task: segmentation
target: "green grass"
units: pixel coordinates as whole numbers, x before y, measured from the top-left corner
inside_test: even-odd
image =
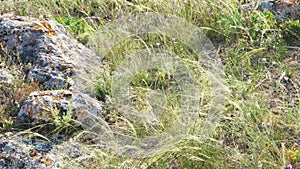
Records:
[[[12,12],[18,15],[29,15],[39,18],[48,17],[55,20],[64,25],[73,36],[83,43],[100,27],[130,13],[156,12],[172,14],[185,19],[195,25],[202,28],[218,50],[220,56],[224,63],[227,83],[230,90],[229,100],[216,130],[206,142],[200,142],[197,135],[182,141],[172,149],[167,149],[153,157],[138,159],[122,157],[108,151],[97,150],[93,152],[94,156],[90,160],[72,161],[66,162],[78,168],[167,168],[171,167],[180,168],[283,168],[288,164],[294,163],[294,168],[300,167],[299,150],[288,151],[299,144],[300,120],[299,90],[295,84],[299,68],[293,68],[285,61],[288,50],[292,47],[299,49],[300,35],[300,21],[287,21],[283,23],[276,21],[272,13],[268,11],[262,12],[254,11],[244,12],[239,8],[240,2],[233,0],[229,2],[216,0],[208,1],[189,0],[185,5],[182,1],[170,1],[158,0],[140,1],[110,0],[76,1],[67,0],[61,1],[35,1],[24,0],[13,2],[1,2],[0,14]],[[126,50],[135,49],[156,48],[154,44],[158,42],[163,43],[163,48],[174,52],[183,59],[193,59],[194,55],[187,46],[177,41],[173,42],[170,37],[149,34],[144,37],[138,38],[134,37],[117,45],[105,58],[107,63],[99,74],[99,79],[96,86],[98,100],[105,100],[106,95],[111,95],[111,78],[115,69],[126,57]],[[131,83],[135,97],[134,104],[138,110],[146,110],[149,105],[145,100],[148,91],[152,89],[171,89],[172,78],[165,72],[154,70],[144,70],[132,78]],[[139,137],[144,135],[163,132],[168,126],[172,118],[176,117],[176,108],[181,104],[175,96],[170,93],[166,97],[168,101],[164,116],[160,117],[163,122],[157,127],[144,124],[135,124],[134,121],[125,120],[115,107],[110,108],[110,117],[116,121],[126,121],[125,129]],[[200,68],[187,61],[187,65],[192,68],[199,68],[195,71],[196,79],[206,88],[207,84],[201,80],[202,75]],[[205,112],[209,103],[200,106],[201,110]],[[274,105],[272,101],[280,99],[281,105]],[[282,77],[287,77],[293,81],[283,82]],[[124,130],[124,126],[114,125],[120,130]]]

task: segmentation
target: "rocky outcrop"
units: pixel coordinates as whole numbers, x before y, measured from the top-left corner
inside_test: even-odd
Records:
[[[22,63],[30,63],[31,67],[27,77],[39,82],[39,87],[46,91],[36,91],[31,93],[25,101],[18,114],[23,121],[34,124],[42,122],[48,122],[54,119],[54,115],[64,116],[69,108],[73,118],[82,121],[87,117],[89,113],[97,114],[101,114],[101,103],[89,95],[81,92],[85,90],[76,91],[76,85],[73,85],[81,74],[90,74],[92,71],[82,65],[86,59],[94,59],[94,64],[100,64],[101,60],[90,50],[70,36],[70,35],[63,26],[54,21],[48,20],[40,20],[28,17],[22,17],[11,15],[4,15],[0,17],[0,45],[4,48],[2,54],[5,50],[7,56],[18,55]],[[13,78],[7,71],[1,70],[0,75],[1,81],[8,83],[13,82]]]
[[[86,74],[90,79],[92,73],[98,72],[90,68],[85,63],[101,64],[101,60],[90,50],[73,38],[66,30],[63,26],[52,20],[40,20],[28,17],[9,15],[0,16],[0,55],[9,60],[13,60],[12,57],[19,58],[18,62],[23,64],[30,65],[28,72],[23,72],[28,81],[34,81],[39,86],[40,90],[31,92],[22,103],[19,108],[18,116],[15,120],[13,127],[17,128],[23,124],[30,124],[25,127],[33,127],[38,124],[54,122],[58,118],[63,118],[67,116],[73,119],[83,123],[96,116],[101,116],[105,114],[102,109],[103,103],[95,99],[92,94],[87,92],[84,83]],[[52,150],[53,143],[48,142],[39,142],[22,138],[18,136],[6,135],[0,134],[0,168],[60,168],[57,158],[60,152]],[[0,69],[0,88],[6,86],[5,90],[9,90],[9,85],[16,88],[13,84],[17,77],[10,74],[8,66],[2,66]],[[6,96],[1,94],[0,98]],[[24,71],[21,68],[17,71]]]
[[[47,20],[41,21],[37,19],[28,17],[22,17],[11,15],[4,15],[0,17],[0,43],[9,53],[7,54],[19,55],[22,62],[28,62],[32,64],[32,66],[28,76],[33,79],[39,81],[41,86],[45,89],[69,89],[75,81],[69,77],[77,74],[89,72],[89,70],[79,64],[84,64],[84,60],[93,59],[95,64],[102,62],[93,52],[77,41],[73,38],[71,36],[63,26],[52,20]],[[74,72],[76,68],[77,72]]]
[[[53,146],[50,142],[40,142],[35,140],[31,140],[19,137],[14,136],[12,132],[8,132],[4,134],[0,134],[0,168],[31,168],[29,169],[38,168],[60,168],[61,166],[53,153],[48,153],[52,150]]]
[[[69,44],[76,44],[71,42],[62,44],[62,39],[69,39],[65,29],[61,25],[55,24],[57,26],[51,26],[54,25],[53,21],[39,21],[39,20],[27,17],[19,17],[11,15],[4,15],[0,20],[0,41],[3,47],[12,55],[19,55],[21,60],[24,62],[29,62],[33,64],[28,77],[30,77],[41,82],[44,87],[53,89],[62,88],[69,88],[71,81],[69,77],[72,75],[74,67],[72,64],[72,56],[62,51],[61,46]]]
[[[280,21],[284,21],[290,19],[294,20],[295,19],[299,19],[300,17],[300,1],[298,0],[262,0],[255,2],[246,4],[242,6],[244,10],[250,9],[254,9],[256,6],[261,11],[269,10],[270,11],[274,14],[275,18]]]

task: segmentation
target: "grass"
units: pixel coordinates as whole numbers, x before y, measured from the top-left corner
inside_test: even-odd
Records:
[[[187,138],[177,144],[174,143],[174,148],[165,150],[153,157],[142,158],[138,159],[123,157],[108,151],[93,149],[93,156],[66,162],[78,168],[226,168],[285,168],[286,165],[291,164],[296,168],[300,166],[299,147],[299,118],[300,109],[299,98],[299,78],[299,67],[292,67],[286,61],[288,52],[293,48],[299,49],[300,21],[287,21],[283,23],[275,20],[273,15],[270,11],[260,12],[255,10],[244,12],[238,6],[242,3],[238,1],[204,1],[190,0],[185,3],[181,1],[165,1],[161,0],[137,1],[113,0],[73,1],[69,0],[59,1],[30,1],[24,0],[11,2],[1,2],[0,14],[11,12],[20,15],[29,15],[39,18],[49,17],[63,24],[73,36],[83,43],[100,27],[130,13],[156,12],[172,14],[180,17],[203,29],[217,49],[225,67],[226,81],[230,90],[229,99],[217,128],[207,141],[203,142],[199,141],[199,137],[191,132],[191,138]],[[114,47],[113,51],[105,56],[107,63],[99,74],[99,80],[96,85],[98,100],[105,100],[107,95],[111,95],[111,82],[114,70],[126,57],[125,50],[143,48],[162,48],[154,45],[158,42],[163,43],[163,48],[172,51],[183,59],[193,58],[193,54],[187,46],[178,41],[172,41],[170,37],[149,34],[140,38],[135,37]],[[171,120],[170,116],[176,116],[176,109],[181,104],[172,92],[164,95],[168,102],[166,106],[165,115],[160,117],[163,122],[157,126],[149,126],[145,123],[140,124],[124,119],[116,107],[110,108],[110,116],[117,130],[133,133],[137,137],[150,134],[163,132]],[[171,90],[172,79],[167,72],[153,70],[145,70],[134,76],[130,83],[134,94],[134,103],[137,109],[146,111],[149,106],[145,99],[149,90],[158,89]],[[200,81],[202,76],[200,67],[196,67],[196,79]],[[209,104],[200,105],[204,113]],[[186,64],[193,68],[193,64],[187,61]],[[4,114],[15,111],[6,109]],[[17,86],[22,90],[27,86]],[[206,88],[205,82],[200,83]],[[126,122],[125,128],[122,123]]]
[[[1,98],[0,107],[0,130],[11,130],[14,120],[13,120],[17,114],[19,110],[20,106],[24,100],[29,94],[29,93],[38,89],[38,84],[26,79],[26,72],[28,72],[31,64],[22,63],[21,59],[17,56],[4,49],[3,50],[1,46],[0,55],[0,68],[4,70],[9,70],[14,79],[12,83],[7,84],[3,83],[0,83],[0,100]]]

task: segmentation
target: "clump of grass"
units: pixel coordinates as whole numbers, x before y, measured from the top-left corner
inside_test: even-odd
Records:
[[[90,26],[86,19],[81,19],[78,17],[66,17],[56,16],[56,18],[55,18],[57,22],[63,24],[71,34],[72,35],[76,38],[83,43],[86,43],[88,38],[89,38],[92,33],[95,32],[95,31],[91,25]]]
[[[1,100],[0,105],[0,124],[2,125],[2,129],[7,130],[12,128],[14,122],[14,118],[17,114],[23,102],[29,94],[30,92],[38,90],[38,82],[33,82],[26,78],[26,74],[29,70],[30,64],[23,63],[18,55],[10,54],[10,52],[5,49],[0,48],[0,69],[4,69],[10,72],[14,76],[14,80],[11,84],[0,83],[0,96]]]

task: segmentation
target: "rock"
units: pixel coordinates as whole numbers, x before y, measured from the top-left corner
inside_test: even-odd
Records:
[[[26,77],[38,81],[42,91],[33,91],[29,95],[23,102],[17,117],[14,122],[13,128],[24,126],[20,128],[34,127],[38,124],[56,122],[57,118],[61,119],[67,116],[68,118],[77,120],[83,124],[91,124],[87,122],[95,122],[94,118],[100,116],[104,115],[102,102],[97,101],[93,96],[91,85],[85,85],[91,81],[92,75],[98,71],[98,67],[87,65],[91,63],[96,64],[101,64],[101,59],[96,56],[93,52],[77,41],[69,34],[63,26],[54,21],[48,20],[42,21],[34,18],[26,17],[21,17],[7,14],[0,16],[0,46],[4,47],[7,57],[16,56],[20,55],[20,62],[31,66],[30,70]],[[65,134],[56,139],[56,143],[62,144],[59,149],[51,143],[47,142],[36,141],[33,139],[24,139],[19,136],[3,135],[0,134],[0,168],[59,168],[64,166],[59,162],[67,157],[74,158],[80,158],[82,151],[66,150],[68,148],[76,148],[62,141],[69,137]],[[9,72],[0,70],[0,82],[11,83],[14,79],[7,73]],[[0,95],[1,102],[4,98]],[[38,132],[45,133],[39,129]],[[87,126],[94,126],[92,124]],[[66,151],[66,154],[62,152]]]
[[[45,141],[28,140],[21,137],[8,133],[0,134],[0,168],[31,168],[29,169],[38,168],[56,168],[61,165],[57,157],[52,155],[51,151],[53,147],[52,143]]]
[[[90,146],[83,145],[83,144],[72,139],[70,139],[62,143],[57,145],[47,141],[31,139],[27,139],[26,137],[18,135],[11,133],[13,135],[9,136],[0,133],[0,168],[22,168],[35,169],[42,168],[48,169],[69,168],[70,164],[72,164],[73,168],[86,168],[89,166],[83,167],[85,163],[85,158],[81,157],[89,157],[89,159],[96,158],[100,150],[98,147]]]
[[[0,45],[4,47],[8,58],[11,55],[19,55],[22,63],[29,63],[32,65],[27,77],[34,80],[38,81],[39,87],[46,91],[38,91],[32,92],[24,102],[18,114],[17,125],[21,126],[21,121],[25,122],[29,122],[33,125],[44,122],[52,122],[58,116],[62,117],[67,115],[68,109],[71,114],[71,117],[82,122],[91,115],[97,115],[102,114],[101,103],[92,97],[93,94],[88,92],[94,90],[88,87],[93,85],[86,85],[87,81],[91,81],[91,75],[98,72],[94,66],[89,66],[90,63],[97,64],[101,64],[101,59],[97,56],[93,52],[73,38],[71,36],[63,26],[52,20],[40,20],[33,18],[22,16],[17,16],[7,14],[0,16]],[[8,82],[12,82],[12,78],[6,72],[2,71],[3,73],[0,72],[0,76]]]
[[[300,17],[300,1],[298,0],[275,0],[262,0],[258,2],[258,9],[261,11],[269,10],[276,16],[274,17],[280,21],[284,21],[290,19],[294,20],[295,19],[299,19]],[[256,6],[257,2],[253,2],[255,3],[250,3],[242,5],[242,8],[246,10],[247,9],[252,9]]]
[[[31,93],[25,101],[18,114],[20,118],[25,121],[33,124],[45,122],[50,122],[57,118],[66,116],[69,111],[71,118],[75,119],[83,123],[85,119],[92,118],[91,115],[97,115],[95,116],[103,115],[102,108],[102,104],[98,101],[88,95],[83,93],[65,90],[54,90],[52,91],[42,91],[38,92],[36,91]]]
[[[84,65],[86,59],[92,58],[95,62],[100,64],[101,60],[90,50],[73,38],[71,36],[64,27],[55,21],[47,20],[42,21],[34,18],[26,17],[21,17],[7,14],[0,16],[0,44],[5,47],[8,53],[19,54],[22,62],[31,63],[32,67],[29,73],[29,77],[40,82],[44,89],[69,89],[74,82],[70,77],[75,74],[75,68],[77,74],[81,74],[85,69]],[[87,71],[82,73],[89,72]]]
[[[13,83],[14,79],[14,77],[7,71],[3,69],[0,69],[0,85],[2,83],[6,84],[10,84]]]
[[[69,77],[72,71],[73,67],[71,60],[70,62],[71,57],[62,53],[62,55],[57,51],[54,45],[55,40],[59,38],[62,39],[62,37],[57,37],[56,31],[65,31],[57,26],[52,28],[53,23],[44,21],[41,21],[27,17],[19,17],[11,15],[3,15],[0,21],[0,37],[2,37],[0,43],[7,48],[10,53],[19,53],[20,57],[23,62],[31,62],[33,65],[31,70],[28,76],[43,83],[46,88],[68,88],[70,85],[70,81]],[[64,34],[59,34],[62,35],[68,36]]]
[[[87,146],[75,140],[72,139],[68,139],[70,140],[64,142],[64,143],[54,146],[52,150],[48,153],[50,157],[55,157],[56,163],[60,165],[61,166],[68,166],[72,165],[72,168],[89,168],[90,163],[86,162],[87,158],[90,161],[96,160],[99,156],[100,152],[102,152],[100,148],[96,146]],[[84,157],[88,157],[86,158],[82,158]]]

